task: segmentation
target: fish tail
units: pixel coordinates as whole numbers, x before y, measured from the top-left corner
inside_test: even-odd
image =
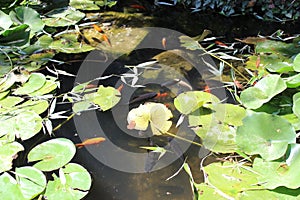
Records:
[[[111,43],[109,39],[106,34],[103,34],[102,37],[103,40],[108,43],[109,46],[112,47]]]

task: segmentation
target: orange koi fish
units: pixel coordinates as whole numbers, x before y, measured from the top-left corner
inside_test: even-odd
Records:
[[[208,85],[207,84],[204,88],[204,92],[211,93],[211,91]]]
[[[125,84],[121,84],[117,89],[120,93],[122,89],[123,89],[124,85]]]
[[[146,8],[144,6],[136,4],[132,4],[134,5],[130,5],[130,7],[135,9],[144,10],[145,12]]]
[[[165,37],[163,37],[162,40],[162,45],[165,50],[166,48],[166,42],[167,42]]]
[[[103,34],[102,37],[103,40],[108,43],[109,46],[112,47],[111,43],[109,39],[106,34]]]
[[[259,54],[256,60],[256,67],[257,69],[260,65],[260,56]]]
[[[94,137],[96,138],[91,138],[86,140],[81,143],[75,144],[76,147],[81,148],[84,146],[98,144],[106,140],[104,139],[106,138],[100,137]]]
[[[162,93],[158,92],[155,97],[156,98],[164,98],[168,96],[169,94],[165,92],[166,93]]]
[[[220,41],[215,41],[215,44],[222,47],[229,47],[227,45]]]
[[[103,29],[99,26],[95,24],[92,25],[95,30],[101,33],[104,33]]]
[[[243,85],[237,80],[235,80],[234,83],[236,87],[242,90],[244,89]]]

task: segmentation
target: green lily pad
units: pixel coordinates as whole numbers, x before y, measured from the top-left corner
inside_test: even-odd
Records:
[[[241,192],[249,190],[264,189],[256,183],[258,183],[256,178],[258,174],[249,167],[245,166],[238,163],[232,163],[226,162],[224,163],[213,163],[208,165],[204,167],[204,171],[208,174],[208,180],[210,184],[217,188],[221,192],[228,197],[235,199]]]
[[[253,166],[254,170],[262,175],[258,177],[258,178],[262,185],[267,188],[272,189],[282,186],[293,189],[296,189],[300,187],[300,176],[299,172],[300,160],[300,144],[291,144],[285,160],[282,159],[270,162],[264,160],[260,158],[255,158]]]
[[[18,109],[23,109],[27,111],[32,111],[38,114],[40,114],[47,110],[47,109],[49,106],[49,105],[48,101],[44,100],[35,100],[31,99],[17,106]]]
[[[190,91],[188,92],[182,93],[174,99],[174,104],[177,110],[183,114],[187,115],[188,114],[194,111],[205,104],[217,103],[221,101],[218,98],[212,94],[206,92],[198,91]]]
[[[70,0],[70,1],[69,5],[77,9],[82,10],[98,10],[100,9],[95,3],[94,5],[94,1],[90,0]]]
[[[50,18],[45,18],[43,19],[44,23],[48,26],[55,27],[60,27],[74,25],[78,22],[85,17],[85,14],[79,11],[69,8],[60,8],[51,11],[46,15]]]
[[[97,92],[96,93],[86,94],[84,98],[100,106],[101,110],[104,111],[105,111],[112,108],[114,106],[119,102],[121,97],[121,93],[116,89],[112,87],[105,87],[101,85],[100,85]]]
[[[299,119],[300,115],[300,92],[299,92],[293,95],[293,106],[292,110],[293,108],[293,112]]]
[[[39,73],[32,73],[30,76],[28,81],[23,85],[17,89],[12,93],[15,95],[22,95],[29,94],[39,89],[44,85],[46,81],[46,77],[43,74]]]
[[[187,36],[181,36],[179,37],[181,44],[181,46],[184,47],[189,50],[193,50],[202,49],[202,48],[198,42],[199,41],[196,41],[193,39]]]
[[[17,182],[12,176],[5,172],[0,177],[0,199],[7,200],[26,200],[26,199],[22,194],[21,190]]]
[[[76,150],[74,145],[70,140],[63,138],[55,138],[57,139],[52,139],[48,141],[38,145],[31,150],[28,155],[28,162],[39,161],[33,166],[43,171],[50,171],[58,169],[63,166],[67,164],[72,159],[75,154]]]
[[[32,54],[36,54],[41,55],[49,53],[47,51],[36,53],[37,51],[41,50],[48,49],[50,44],[53,42],[53,38],[50,36],[46,35],[42,35],[42,36],[38,38],[38,39],[34,44],[27,47],[21,50],[28,55]],[[37,56],[38,55],[31,55],[30,58],[36,58],[32,60],[36,60]]]
[[[0,11],[0,27],[5,30],[9,28],[13,23],[9,15],[8,15],[2,11]]]
[[[46,198],[50,200],[63,199],[82,199],[88,192],[91,186],[91,178],[89,174],[86,169],[79,165],[74,163],[70,163],[65,166],[65,167],[61,169],[63,173],[60,173],[60,177],[57,177],[54,173],[53,176],[54,180],[53,181],[49,181],[46,189],[45,196]]]
[[[257,43],[256,47],[255,49],[256,53],[271,53],[278,56],[283,58],[292,56],[295,54],[299,53],[299,48],[295,45],[292,43],[287,43],[279,41],[269,40],[265,40],[265,41]]]
[[[298,54],[297,55],[294,59],[293,65],[294,69],[296,72],[300,72],[300,53]]]
[[[1,161],[0,169],[0,173],[10,170],[12,167],[12,162],[16,157],[17,153],[24,150],[24,148],[20,143],[16,142],[12,142],[8,143],[0,144],[0,163]],[[1,193],[0,195],[1,197]]]
[[[44,24],[40,17],[39,13],[35,10],[29,7],[22,6],[19,7],[15,8],[15,10],[10,12],[10,16],[13,21],[18,24],[28,24],[31,30],[33,34],[42,30],[44,26]]]
[[[296,134],[294,129],[292,125],[286,120],[278,116],[264,113],[250,113],[243,119],[243,125],[238,127],[237,131],[236,140],[239,149],[247,154],[252,155],[259,154],[263,158],[267,160],[274,160],[279,158],[283,156],[287,149],[288,144],[296,142]]]
[[[259,200],[267,200],[265,199],[272,200],[277,200],[281,199],[288,200],[298,200],[299,198],[299,194],[297,197],[297,193],[295,196],[293,193],[291,195],[290,189],[286,189],[284,190],[279,191],[275,190],[262,190],[250,191],[246,191],[240,194],[239,199],[242,200],[254,200],[252,199]],[[299,189],[298,194],[300,193],[300,190]]]
[[[23,195],[26,199],[32,199],[44,191],[47,182],[46,179],[45,175],[39,170],[33,167],[25,166],[27,167],[16,168],[15,172],[16,174],[16,179]]]
[[[3,91],[5,92],[0,92],[0,100],[1,100],[9,94],[9,91]]]
[[[297,75],[291,76],[287,79],[286,84],[288,88],[296,88],[300,86],[300,74],[295,74]]]
[[[281,115],[281,117],[285,119],[291,123],[295,130],[296,131],[300,130],[300,120],[295,114],[291,113],[292,114]]]
[[[51,92],[57,88],[57,83],[55,81],[51,80],[46,80],[45,84],[40,88],[37,90],[33,92],[28,94],[28,95],[32,97],[41,96],[45,94],[47,94]]]
[[[86,110],[93,105],[91,103],[90,101],[79,101],[81,102],[77,102],[73,104],[72,108],[73,112],[78,113],[79,113]]]
[[[198,184],[196,188],[197,188],[198,194],[198,200],[208,199],[211,200],[226,200],[228,199],[221,195],[223,194],[218,193],[219,191],[215,188],[204,183],[200,183],[202,184]]]
[[[74,34],[63,34],[59,40],[57,40],[53,41],[49,47],[59,52],[68,53],[76,53],[87,52],[95,49],[95,48],[89,45],[80,43],[77,40],[77,36]]]
[[[5,108],[5,109],[10,108],[11,108],[17,104],[23,101],[24,99],[20,97],[12,96],[7,96],[7,97],[1,100],[0,101],[0,106],[1,104],[0,108]],[[0,110],[1,112],[1,109]]]
[[[250,109],[256,109],[260,107],[265,103],[270,101],[273,97],[285,90],[287,87],[285,83],[282,78],[278,75],[268,75],[268,76],[264,78],[257,82],[255,86],[245,89],[241,94],[240,99],[244,106]]]
[[[0,79],[0,92],[3,92],[7,90],[15,83],[17,79],[15,74],[14,73],[10,73],[8,74],[4,77],[5,78]]]
[[[30,30],[29,25],[25,24],[24,24],[8,29],[1,33],[0,38],[0,45],[7,46],[22,46],[28,43],[30,34]]]

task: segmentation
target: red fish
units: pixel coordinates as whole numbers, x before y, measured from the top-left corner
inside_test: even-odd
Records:
[[[227,45],[222,42],[218,41],[215,41],[215,44],[219,45],[217,46],[228,47]]]
[[[258,55],[256,61],[256,67],[257,69],[260,65],[260,55]]]
[[[130,7],[135,9],[144,10],[145,12],[146,8],[144,6],[136,4],[132,4],[134,5],[130,5]]]
[[[156,98],[160,98],[167,97],[168,95],[168,93],[152,92],[148,92],[150,93],[143,94],[138,96],[129,102],[129,104],[135,103],[151,99]]]
[[[108,43],[109,46],[112,47],[111,43],[109,39],[106,34],[103,34],[102,37],[103,40]]]
[[[117,89],[120,93],[122,89],[123,89],[124,85],[125,84],[121,84]]]
[[[207,84],[204,88],[204,92],[211,93],[211,91],[208,85]]]
[[[94,137],[96,138],[91,138],[86,140],[81,143],[75,144],[76,147],[81,148],[84,146],[98,144],[106,140],[104,139],[106,138],[100,137]]]
[[[103,29],[99,26],[95,24],[92,25],[95,30],[101,33],[104,33]]]
[[[165,37],[163,37],[162,40],[162,45],[165,50],[166,48],[166,42],[167,42]]]

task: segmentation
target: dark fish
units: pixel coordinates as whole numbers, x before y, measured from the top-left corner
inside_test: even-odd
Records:
[[[170,81],[168,81],[166,82],[161,84],[162,87],[166,87],[171,86],[176,84],[181,80],[179,79],[174,79]]]
[[[156,92],[151,92],[149,93],[148,93],[140,95],[129,102],[129,104],[140,102],[142,101],[151,99],[156,97],[158,93]]]

